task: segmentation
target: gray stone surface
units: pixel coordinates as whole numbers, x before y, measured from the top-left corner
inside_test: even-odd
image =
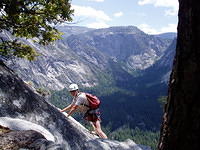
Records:
[[[24,126],[31,126],[29,125],[25,125],[27,121],[40,126],[45,129],[46,133],[48,133],[54,137],[54,144],[58,144],[61,147],[66,150],[98,150],[103,149],[110,150],[114,150],[118,149],[123,150],[149,150],[149,147],[142,147],[136,144],[130,140],[122,142],[107,140],[100,139],[95,136],[90,134],[87,129],[86,129],[72,118],[66,118],[65,114],[60,113],[60,111],[56,108],[50,104],[42,97],[35,93],[12,71],[8,68],[0,61],[0,115],[1,119],[5,119],[6,116],[8,120],[16,119],[10,125],[10,126],[14,125],[17,126],[17,122],[16,124],[15,121],[21,121],[17,119],[21,119],[25,121]],[[19,128],[24,125],[18,124]],[[34,130],[34,128],[31,129]]]

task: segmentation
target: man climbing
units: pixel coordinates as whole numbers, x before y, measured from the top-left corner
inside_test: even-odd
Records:
[[[100,115],[99,108],[95,108],[90,105],[91,102],[90,102],[86,93],[80,92],[77,84],[71,84],[69,87],[69,91],[73,98],[72,103],[68,106],[61,110],[61,112],[69,111],[68,112],[68,117],[74,113],[74,112],[78,110],[84,112],[85,112],[84,119],[90,122],[93,128],[95,133],[100,137],[106,139],[108,139],[107,138],[106,134],[102,131],[100,121]]]

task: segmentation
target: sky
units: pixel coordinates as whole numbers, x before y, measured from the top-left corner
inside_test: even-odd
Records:
[[[90,28],[107,28],[113,26],[135,26],[143,31],[148,34],[158,34],[168,32],[177,32],[178,14],[178,0],[71,0],[72,7],[74,10],[73,25],[89,27]]]

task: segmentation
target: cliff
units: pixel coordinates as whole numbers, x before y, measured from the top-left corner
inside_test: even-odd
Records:
[[[121,150],[125,149],[136,150],[146,150],[150,149],[149,147],[141,146],[134,143],[133,141],[129,140],[122,142],[101,139],[95,136],[90,134],[88,130],[81,125],[72,118],[66,118],[64,114],[60,113],[58,109],[50,104],[42,97],[37,94],[12,71],[1,62],[0,63],[0,125],[10,128],[12,130],[29,130],[29,131],[33,130],[38,132],[43,135],[38,135],[39,139],[31,141],[33,143],[40,139],[44,139],[50,142],[50,145],[53,145],[60,149],[85,150],[97,150],[101,149],[112,150]],[[35,144],[41,148],[41,147],[45,148],[44,140],[40,140],[39,144]],[[5,140],[0,140],[0,146],[4,144]],[[46,144],[46,149],[48,149],[49,144]],[[2,137],[3,133],[1,133],[0,136]]]

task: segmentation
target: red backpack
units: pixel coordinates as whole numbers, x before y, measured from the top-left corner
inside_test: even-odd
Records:
[[[95,109],[99,108],[100,104],[100,102],[99,98],[91,94],[87,93],[85,93],[88,101],[89,103],[89,108],[91,109]]]

